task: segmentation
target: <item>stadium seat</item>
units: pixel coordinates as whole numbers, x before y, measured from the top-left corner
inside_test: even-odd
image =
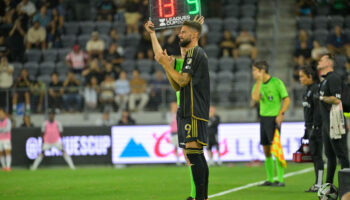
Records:
[[[126,60],[121,64],[121,68],[129,74],[129,73],[133,73],[131,72],[136,68],[136,64],[134,60]]]
[[[84,34],[91,35],[91,34],[95,29],[95,23],[92,21],[82,21],[84,22],[80,22],[81,35],[82,34]]]
[[[224,58],[220,58],[219,63],[220,72],[221,71],[228,71],[232,72],[234,68],[234,62],[235,62],[233,58],[229,57],[222,57]]]
[[[44,62],[40,64],[39,67],[40,71],[40,75],[50,75],[54,72],[55,68],[55,63],[53,62]]]
[[[63,83],[66,79],[67,77],[67,75],[59,75],[58,77],[59,81]]]
[[[124,58],[130,60],[135,59],[137,51],[138,50],[134,47],[126,47],[124,50]]]
[[[205,47],[205,51],[207,54],[209,58],[217,58],[219,55],[219,47],[218,49],[217,45],[206,45]]]
[[[49,84],[51,81],[51,76],[49,75],[41,75],[37,78],[37,82],[38,81],[45,83],[46,85],[50,85]]]
[[[244,29],[248,31],[254,32],[255,28],[255,20],[252,18],[242,18],[239,23],[240,23],[240,30],[244,30]]]
[[[79,32],[79,22],[65,22],[64,25],[64,31],[66,35],[77,35]]]
[[[87,43],[90,39],[91,38],[91,34],[87,34],[83,35],[80,35],[78,38],[78,43],[82,49],[85,49]]]
[[[252,62],[250,58],[246,57],[240,57],[235,60],[235,70],[238,71],[250,71],[251,69]]]
[[[216,91],[220,93],[230,93],[232,90],[232,84],[228,84],[223,82],[222,82],[218,83],[218,84],[216,88]]]
[[[141,77],[147,81],[145,82],[148,82],[152,80],[152,75],[148,74],[150,73],[145,72],[141,72],[140,77]]]
[[[59,76],[62,75],[67,75],[69,70],[69,68],[65,62],[60,62],[56,64],[56,71]]]
[[[255,5],[258,1],[259,0],[243,0],[242,2],[244,5],[251,4]]]
[[[226,18],[224,21],[224,28],[225,30],[229,30],[230,32],[235,31],[237,31],[239,25],[239,21],[235,18]]]
[[[119,22],[114,22],[112,26],[112,28],[116,30],[119,34],[123,34],[124,35],[126,31],[126,26],[125,22],[117,21]]]
[[[13,62],[15,63],[10,63],[13,65],[14,69],[13,74],[13,78],[14,80],[19,76],[21,71],[23,67],[23,64],[18,62]]]
[[[317,30],[327,30],[328,28],[328,18],[325,16],[316,16],[314,19],[314,28]]]
[[[220,32],[210,31],[209,33],[208,31],[207,38],[207,43],[210,44],[216,44],[220,43],[221,40],[223,35],[222,32]]]
[[[116,42],[117,45],[125,47],[126,39],[124,35],[119,34],[118,37],[119,37],[117,41]]]
[[[256,6],[252,4],[248,4],[241,6],[240,11],[241,18],[242,17],[255,17],[256,13]]]
[[[232,72],[228,73],[227,71],[221,71],[217,73],[216,76],[216,81],[219,85],[219,83],[223,83],[228,85],[232,85],[229,83],[233,82],[234,78],[234,76]]]
[[[318,7],[316,12],[318,16],[327,16],[329,14],[330,10],[329,6],[321,6],[323,7]]]
[[[329,20],[330,27],[332,30],[335,26],[339,25],[337,26],[343,27],[344,22],[344,18],[341,16],[332,16]]]
[[[327,30],[317,30],[312,34],[315,36],[313,36],[315,40],[319,42],[322,46],[325,46],[327,42],[328,32]]]
[[[141,73],[150,73],[152,70],[153,62],[151,60],[145,59],[140,59],[142,60],[137,60],[136,63],[137,68],[139,69]]]
[[[76,42],[76,36],[74,35],[65,35],[61,36],[63,48],[72,48],[73,46]]]
[[[235,5],[226,5],[228,6],[224,6],[224,9],[223,7],[225,17],[233,17],[237,18],[239,15],[239,6]]]
[[[28,62],[37,62],[37,63],[41,61],[41,58],[42,54],[41,50],[35,49],[31,49],[25,52],[25,53],[27,61]]]
[[[349,15],[345,17],[344,24],[346,28],[350,28],[350,15]]]
[[[210,58],[209,56],[208,60],[208,64],[209,70],[210,72],[214,72],[218,71],[218,60],[215,58]]]
[[[58,61],[65,61],[65,59],[68,54],[69,53],[73,50],[71,49],[59,49],[58,52]],[[82,47],[85,48],[85,47],[86,46]]]
[[[349,39],[350,37],[350,28],[346,29],[345,28],[344,32],[348,37]]]
[[[110,39],[109,35],[105,34],[100,34],[99,37],[101,39],[105,42],[105,48],[108,48],[111,43],[111,37]]]
[[[237,82],[241,82],[246,83],[250,81],[251,79],[251,72],[249,71],[241,71],[234,73],[234,80]]]
[[[347,57],[344,55],[339,54],[335,56],[335,68],[344,68],[347,61]]]
[[[248,106],[250,101],[249,97],[249,93],[245,90],[241,90],[243,89],[241,88],[234,87],[234,88],[230,95],[230,100],[234,101],[233,102],[233,105],[237,107],[243,107]],[[245,86],[244,88],[250,88],[246,86]]]
[[[302,16],[300,17],[299,17],[298,21],[298,25],[299,29],[310,30],[312,29],[312,24],[313,22],[311,17],[307,16]]]
[[[24,64],[23,67],[24,68],[28,71],[28,75],[31,77],[36,77],[36,76],[38,72],[39,66],[37,62],[28,62]]]
[[[133,47],[138,47],[139,44],[141,39],[141,35],[139,34],[130,34],[126,36],[125,39],[125,46],[130,47],[130,46]]]
[[[98,21],[97,23],[96,21],[96,26],[97,30],[99,33],[108,35],[110,30],[112,26],[112,23],[108,21]]]
[[[161,70],[162,72],[163,68],[160,64],[155,61],[153,61],[153,65],[154,71],[155,71]]]
[[[57,58],[58,53],[56,49],[46,49],[48,50],[44,50],[42,53],[44,63],[45,62],[50,61],[50,62],[54,62],[58,59]]]
[[[222,19],[218,18],[210,18],[205,20],[205,24],[207,24],[208,25],[209,31],[217,31],[217,32],[222,30],[222,25],[223,23]]]

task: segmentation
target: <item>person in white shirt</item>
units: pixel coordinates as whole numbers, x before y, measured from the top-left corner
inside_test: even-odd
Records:
[[[125,71],[122,71],[119,76],[119,78],[115,83],[115,101],[117,105],[118,105],[120,110],[124,110],[125,109],[129,98],[130,88],[129,81],[127,80],[127,76]]]
[[[36,10],[35,4],[32,2],[28,0],[23,0],[18,4],[20,5],[18,5],[22,12],[26,13],[29,17],[31,17],[35,14]]]
[[[99,38],[99,33],[96,31],[95,30],[92,34],[92,38],[88,41],[86,45],[86,49],[90,58],[96,57],[100,57],[98,58],[102,59],[104,48],[105,50],[105,42]]]

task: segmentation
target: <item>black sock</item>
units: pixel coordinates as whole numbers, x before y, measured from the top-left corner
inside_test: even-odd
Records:
[[[206,174],[206,170],[205,163],[203,163],[202,157],[203,153],[203,149],[186,148],[186,152],[187,156],[191,164],[192,173],[196,188],[196,200],[205,200],[205,190],[206,186],[205,185],[206,181],[205,180]]]
[[[208,199],[208,191],[209,175],[209,170],[206,159],[204,155],[205,154],[201,154],[202,162],[204,163],[205,171],[205,199]]]

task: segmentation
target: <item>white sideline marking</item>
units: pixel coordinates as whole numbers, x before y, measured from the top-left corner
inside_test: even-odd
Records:
[[[221,192],[211,195],[207,198],[212,198],[225,195],[231,193],[241,190],[256,186],[264,182],[265,181],[258,181],[260,182],[256,182],[252,183],[242,186],[234,188]],[[306,173],[314,170],[314,168],[312,167],[293,172],[288,173],[284,175],[284,178],[286,178],[297,175]]]

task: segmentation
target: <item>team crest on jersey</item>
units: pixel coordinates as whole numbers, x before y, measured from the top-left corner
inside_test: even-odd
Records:
[[[187,60],[187,64],[190,65],[192,62],[192,58],[188,58]]]
[[[269,101],[272,101],[273,100],[273,96],[268,96]]]

